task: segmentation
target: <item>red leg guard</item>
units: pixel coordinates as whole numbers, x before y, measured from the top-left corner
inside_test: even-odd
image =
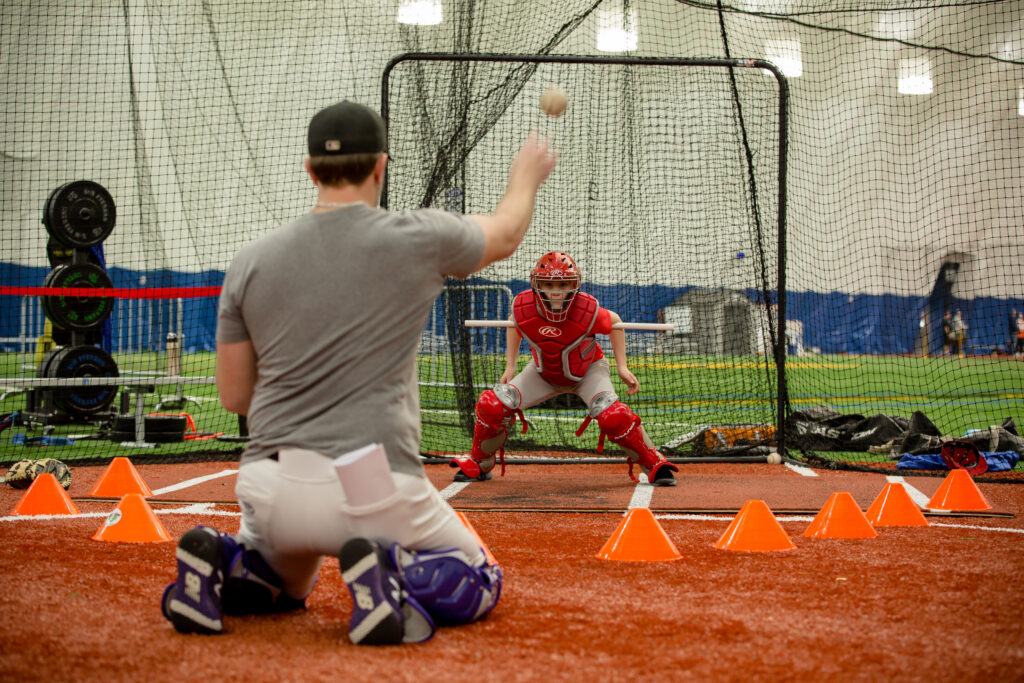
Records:
[[[522,416],[521,410],[510,408],[500,400],[494,390],[488,389],[481,394],[476,405],[473,443],[470,456],[455,458],[449,463],[451,467],[458,467],[468,478],[479,478],[493,470],[497,459],[501,462],[501,476],[505,472],[504,453],[504,445],[508,437],[508,426],[514,423],[517,415]],[[527,422],[523,419],[524,430]]]
[[[637,462],[652,483],[658,478],[658,473],[664,469],[675,473],[679,469],[673,464],[668,462],[663,455],[654,448],[641,426],[641,419],[625,404],[617,401],[596,416],[603,435],[627,452],[627,458],[630,464],[630,478],[634,481],[638,481],[632,471],[632,465]]]

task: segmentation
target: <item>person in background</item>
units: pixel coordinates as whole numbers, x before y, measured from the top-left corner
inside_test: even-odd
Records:
[[[942,337],[943,342],[942,345],[944,355],[950,355],[952,349],[954,344],[955,338],[952,327],[952,315],[950,311],[946,310],[941,321]]]
[[[1013,354],[1015,353],[1017,335],[1017,324],[1018,312],[1016,308],[1012,308],[1008,317],[1008,345],[1007,347],[1008,353]]]
[[[958,358],[964,358],[967,326],[963,319],[961,311],[957,308],[952,320],[951,329],[953,337],[952,348]]]
[[[1024,312],[1017,314],[1015,324],[1016,328],[1015,337],[1015,341],[1013,351],[1015,358],[1024,359]]]

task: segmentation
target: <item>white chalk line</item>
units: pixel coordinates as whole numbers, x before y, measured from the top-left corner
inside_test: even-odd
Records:
[[[156,514],[199,515],[239,517],[241,512],[213,509],[217,503],[193,503],[177,507],[162,507],[153,510]],[[0,522],[63,520],[85,518],[103,518],[109,516],[110,512],[92,512],[88,513],[47,515],[10,515],[0,517]],[[639,473],[639,482],[635,487],[626,512],[633,509],[650,507],[655,487],[649,484],[645,474]],[[154,496],[187,488],[208,481],[238,473],[234,468],[192,479],[153,491]],[[659,520],[706,521],[718,522],[731,521],[735,516],[722,515],[674,514],[655,514]],[[930,526],[1024,534],[1024,529],[930,522]],[[909,484],[901,476],[885,476],[888,482],[902,484],[916,504],[925,508],[930,498]],[[438,492],[443,499],[449,501],[473,482],[453,482]],[[793,515],[776,515],[775,519],[780,522],[812,522],[816,517]],[[812,470],[787,463],[786,466],[804,476],[819,476]]]
[[[161,495],[197,485],[204,482],[238,473],[238,469],[229,469],[212,474],[183,481],[176,484],[158,489],[153,491],[153,495]]]
[[[466,487],[473,482],[453,482],[439,492],[442,498],[447,501],[454,497]]]
[[[901,483],[915,504],[922,508],[926,508],[930,498],[922,492],[906,482],[902,476],[885,476],[888,483]]]
[[[237,517],[241,515],[240,511],[217,510],[212,508],[216,503],[200,503],[186,505],[179,507],[161,507],[153,508],[154,513],[160,515],[202,515],[232,517]],[[110,511],[69,514],[33,515],[11,515],[0,517],[0,522],[50,521],[57,520],[69,520],[93,518],[107,518],[117,506],[113,506]]]
[[[785,462],[784,465],[791,470],[802,476],[809,477],[818,477],[819,475],[812,469],[799,465],[788,462]]]
[[[649,508],[653,495],[654,486],[648,483],[646,475],[641,472],[639,476],[640,482],[634,487],[634,491],[626,511],[637,508]]]

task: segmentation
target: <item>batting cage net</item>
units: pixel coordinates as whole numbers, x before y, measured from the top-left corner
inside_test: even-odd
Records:
[[[534,224],[517,254],[465,281],[449,281],[424,330],[419,365],[425,458],[467,452],[476,396],[499,379],[504,365],[504,328],[465,326],[466,320],[503,321],[539,255],[558,248],[576,257],[586,291],[628,322],[672,324],[673,330],[627,331],[627,361],[642,385],[635,397],[616,387],[669,458],[759,457],[772,448],[812,465],[943,471],[942,444],[965,439],[986,455],[987,477],[1018,481],[1024,419],[1024,172],[1018,158],[1024,132],[1024,42],[1016,3],[808,1],[578,0],[550,3],[509,0],[352,0],[345,3],[111,0],[54,3],[12,0],[0,6],[0,339],[0,463],[43,454],[66,460],[238,458],[248,437],[245,421],[221,409],[213,383],[217,298],[225,269],[238,248],[312,208],[315,192],[301,168],[311,114],[343,97],[380,108],[390,124],[392,157],[385,200],[393,211],[428,206],[469,213],[491,211],[503,191],[508,162],[531,128],[552,139],[561,161],[539,196]],[[527,411],[530,429],[508,443],[509,453],[573,462],[596,454],[597,426],[576,437],[584,406],[564,396]],[[538,100],[549,86],[565,90],[569,106],[559,118],[543,115]]]
[[[466,320],[496,323],[509,320],[513,296],[529,287],[529,273],[540,256],[555,249],[572,255],[583,274],[583,290],[628,322],[670,324],[670,331],[627,331],[627,364],[641,382],[642,392],[625,399],[641,418],[648,433],[667,455],[706,449],[697,435],[708,425],[744,425],[749,447],[759,446],[764,456],[774,435],[780,368],[776,365],[778,269],[786,108],[784,87],[764,62],[499,56],[405,55],[391,63],[386,73],[384,100],[393,157],[386,201],[392,210],[429,206],[471,213],[489,213],[502,197],[511,156],[532,129],[551,139],[559,154],[558,170],[543,188],[531,229],[516,254],[465,281],[451,280],[435,306],[421,363],[423,420],[432,426],[423,449],[443,454],[466,449],[472,440],[475,401],[481,390],[497,383],[505,368],[505,327],[466,327]],[[598,432],[576,436],[587,409],[577,396],[567,393],[527,411],[528,432],[513,435],[507,447],[514,452],[595,451]],[[550,118],[537,106],[543,93],[554,86],[572,94],[566,113]],[[530,356],[524,341],[520,369]],[[611,350],[606,336],[598,335],[605,351]]]

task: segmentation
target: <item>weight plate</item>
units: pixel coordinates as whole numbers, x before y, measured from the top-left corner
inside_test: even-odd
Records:
[[[181,416],[146,415],[144,429],[147,435],[161,433],[177,433],[179,437],[185,433],[188,425],[188,418]],[[120,415],[115,418],[112,429],[117,432],[126,432],[134,434],[135,430],[135,417],[130,415]]]
[[[43,297],[43,309],[48,318],[58,327],[76,330],[90,330],[101,324],[112,312],[114,301],[112,297],[93,297],[77,296],[51,296]],[[56,267],[44,280],[44,286],[63,288],[83,288],[110,289],[114,286],[105,271],[98,266],[90,264],[80,265],[71,264]]]
[[[144,438],[146,443],[168,443],[181,442],[185,439],[183,432],[178,432],[174,433],[168,432],[163,432],[151,433],[147,432]],[[107,434],[107,437],[110,441],[122,443],[127,442],[135,442],[136,438],[134,431],[130,432],[124,431],[112,431]]]
[[[63,349],[50,361],[48,368],[49,378],[119,377],[118,367],[112,357],[99,346],[76,346]],[[54,403],[57,408],[70,415],[89,415],[103,411],[112,403],[118,391],[118,386],[74,386],[54,389]]]
[[[49,366],[54,357],[63,349],[59,347],[52,349],[45,354],[41,360],[37,369],[37,378],[48,378]]]
[[[116,209],[112,196],[104,187],[95,182],[82,180],[67,183],[52,191],[45,204],[43,222],[50,236],[63,244],[74,247],[90,247],[102,243],[112,231],[116,220]]]
[[[47,258],[52,268],[62,265],[70,265],[73,260],[76,248],[67,246],[52,238],[47,241]],[[97,266],[101,265],[99,259],[91,248],[77,248],[86,252],[88,263],[93,264]]]
[[[42,285],[44,288],[52,286],[53,279],[64,266],[60,265],[51,270],[45,277]],[[40,302],[44,314],[48,320],[53,321],[53,316],[49,307],[49,301],[51,297],[47,296],[42,296]]]

